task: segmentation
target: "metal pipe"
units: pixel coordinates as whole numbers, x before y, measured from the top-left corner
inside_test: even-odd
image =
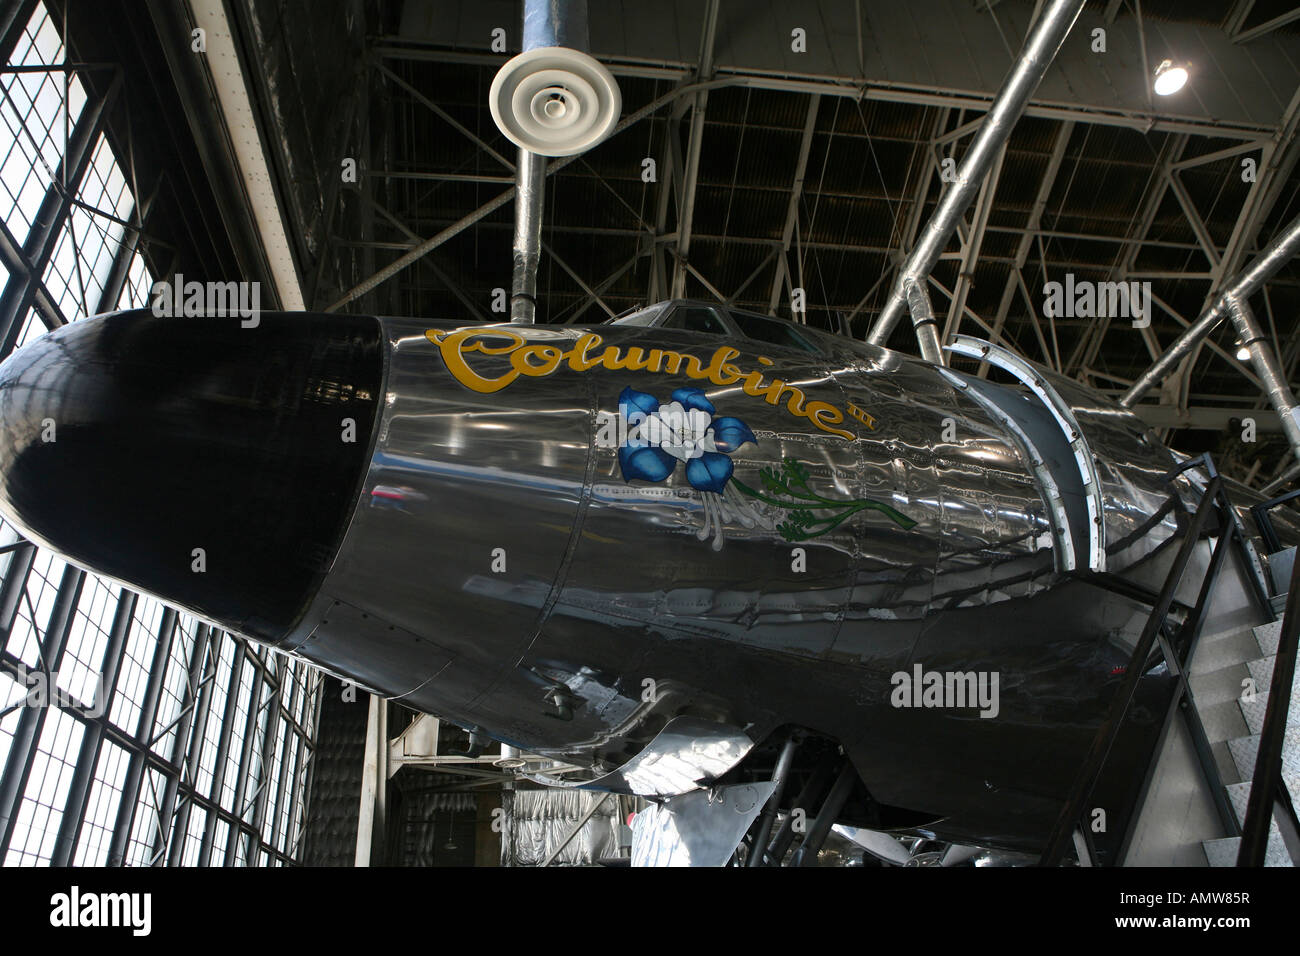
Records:
[[[906,297],[912,321],[922,355],[925,360],[941,366],[945,364],[932,304],[925,285],[926,279],[909,279],[906,285]]]
[[[545,47],[565,47],[589,53],[588,8],[587,0],[525,0],[523,16],[522,51]]]
[[[1277,412],[1283,429],[1295,455],[1300,459],[1300,422],[1297,418],[1296,400],[1288,384],[1284,373],[1246,299],[1233,295],[1223,295],[1223,299],[1228,313],[1242,344],[1250,353],[1250,360],[1262,382],[1266,396]]]
[[[1295,479],[1300,476],[1300,463],[1296,463],[1266,485],[1260,491],[1260,495],[1269,496]]]
[[[774,788],[763,811],[762,817],[752,843],[746,867],[759,867],[763,865],[765,855],[774,821],[779,808],[797,744],[796,736],[792,734],[786,741],[778,757],[772,777]]]
[[[1192,325],[1185,330],[1118,401],[1123,407],[1132,407],[1149,390],[1158,383],[1215,328],[1225,315],[1228,297],[1245,301],[1300,250],[1300,216],[1297,216],[1282,230],[1254,261],[1233,280]]]
[[[791,813],[785,820],[770,844],[765,855],[769,866],[780,866],[783,858],[795,836],[794,823],[796,815],[794,811],[804,810],[824,792],[838,763],[837,753],[828,752],[823,757],[806,783],[794,800]]]
[[[815,867],[817,855],[849,796],[857,779],[857,775],[851,761],[846,758],[838,778],[820,809],[814,822],[798,851],[791,865],[799,867]]]
[[[883,347],[901,316],[909,281],[924,281],[937,261],[963,213],[974,197],[998,152],[1007,139],[1084,5],[1084,0],[1051,0],[1031,28],[1018,60],[1008,75],[963,160],[956,181],[943,196],[923,235],[902,267],[893,291],[867,338],[869,342]]]
[[[521,147],[518,151],[513,252],[513,265],[510,310],[511,323],[535,323],[537,273],[541,248],[541,228],[545,188],[546,158]]]
[[[541,250],[541,230],[545,191],[546,157],[520,147],[516,167],[515,222],[510,310],[511,323],[530,324],[536,322],[536,282]],[[522,51],[553,47],[565,47],[587,52],[589,44],[587,0],[525,0],[523,14]]]

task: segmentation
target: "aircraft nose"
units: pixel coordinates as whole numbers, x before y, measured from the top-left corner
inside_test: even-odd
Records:
[[[375,319],[331,315],[264,313],[255,327],[245,327],[239,318],[170,318],[141,310],[85,319],[41,337],[0,363],[0,512],[29,538],[89,570],[108,576],[239,633],[265,640],[279,640],[303,613],[332,561],[354,507],[365,472],[382,388],[381,335]]]

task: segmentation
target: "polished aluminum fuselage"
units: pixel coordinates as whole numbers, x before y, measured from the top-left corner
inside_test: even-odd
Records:
[[[1049,501],[1026,448],[988,407],[995,391],[1030,431],[1051,429],[1047,414],[1017,388],[976,382],[982,401],[955,374],[889,350],[819,335],[820,355],[701,334],[619,326],[471,326],[382,319],[388,344],[383,402],[370,467],[346,536],[315,603],[283,646],[376,691],[531,751],[610,768],[634,756],[673,716],[688,715],[731,725],[756,742],[783,724],[810,728],[841,742],[876,800],[947,820],[947,833],[992,844],[1031,845],[1053,819],[1149,611],[1139,603],[1065,575]],[[719,548],[705,535],[707,499],[678,468],[664,481],[627,480],[616,447],[599,438],[626,387],[666,400],[677,388],[702,388],[720,416],[740,417],[756,438],[733,452],[734,480],[761,492],[763,473],[792,458],[806,468],[807,486],[827,500],[882,502],[914,523],[906,527],[879,511],[863,510],[815,537],[725,520]],[[1165,481],[1176,458],[1148,435],[1136,416],[1056,378],[1092,451],[1097,495],[1105,570],[1158,588],[1178,513],[1148,521],[1172,492],[1194,507],[1196,492],[1186,477]],[[995,717],[965,709],[892,707],[892,680],[919,665],[927,671],[997,673],[1000,699]],[[1077,544],[1077,568],[1087,569],[1087,548]]]
[[[952,841],[1035,849],[1059,811],[1150,612],[1138,597],[1159,589],[1199,486],[1132,413],[990,345],[959,337],[952,347],[995,364],[989,380],[801,327],[804,351],[740,337],[635,326],[464,326],[420,320],[268,313],[253,328],[232,317],[170,319],[139,310],[83,320],[39,338],[0,364],[0,512],[33,542],[223,627],[299,655],[371,690],[531,752],[594,768],[592,786],[663,797],[760,770],[764,742],[783,727],[801,728],[844,747],[874,804]],[[1167,709],[1170,679],[1154,668],[1140,690],[1096,798],[1114,813],[1133,799]],[[1241,564],[1215,598],[1219,618],[1250,612]],[[967,698],[897,692],[937,675]],[[1193,605],[1199,576],[1190,574],[1179,599]],[[684,425],[667,438],[645,418]],[[1285,543],[1300,541],[1295,525],[1278,518]],[[1199,543],[1192,569],[1204,568],[1210,545]]]

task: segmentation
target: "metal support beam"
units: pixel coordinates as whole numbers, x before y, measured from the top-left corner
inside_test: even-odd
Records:
[[[580,274],[556,254],[549,244],[542,242],[541,246],[560,268],[574,280],[584,293],[603,309],[608,317],[614,317],[617,313],[600,298],[600,293],[593,289],[585,282]],[[516,320],[512,314],[512,321]]]
[[[1295,8],[1248,30],[1237,33],[1231,37],[1234,43],[1241,44],[1249,42],[1265,35],[1300,18],[1300,8]]]
[[[387,768],[389,745],[387,730],[387,702],[382,698],[372,695],[370,699],[359,811],[355,858],[355,866],[366,867],[378,862],[382,856],[385,825],[386,791],[388,777]]]
[[[214,761],[213,776],[210,793],[213,802],[220,804],[226,775],[226,770],[240,692],[245,656],[241,642],[238,638],[228,637],[237,644],[227,687],[220,734]],[[204,831],[200,847],[197,865],[201,867],[209,866],[218,818],[216,814],[209,813],[206,817]]]
[[[173,637],[175,633],[178,616],[174,609],[166,608],[161,617],[149,670],[149,674],[136,725],[136,739],[147,742],[151,737],[166,674]],[[147,758],[143,749],[132,752],[120,798],[106,865],[113,867],[124,865],[132,826],[138,803]]]
[[[1035,236],[1041,226],[1043,213],[1059,173],[1074,127],[1072,120],[1058,125],[1047,167],[1042,178],[1027,220],[1025,230],[1018,242],[1013,270],[1008,273],[993,326],[994,342],[1002,332],[1017,286],[1017,272],[1024,267]],[[989,364],[981,361],[978,371],[979,378],[987,377]],[[1045,342],[1043,342],[1044,358],[1050,358]],[[1031,311],[1031,318],[1036,322],[1037,316]],[[1041,329],[1038,334],[1042,340]]]
[[[34,761],[41,733],[50,707],[24,707],[10,743],[9,750],[0,779],[0,861],[7,857],[16,828],[18,812]],[[52,610],[39,644],[39,659],[48,684],[60,665],[85,578],[85,572],[66,564]],[[31,623],[34,630],[38,624],[34,619]]]
[[[1134,277],[1136,260],[1152,227],[1170,182],[1170,171],[1180,159],[1188,141],[1188,136],[1177,134],[1167,140],[1163,148],[1146,195],[1142,211],[1129,236],[1136,242],[1126,248],[1116,267],[1108,278],[1114,281],[1126,281]],[[1089,332],[1082,337],[1064,366],[1064,371],[1068,374],[1083,367],[1091,367],[1095,365],[1104,338],[1110,327],[1111,319],[1107,316],[1099,319]]]
[[[541,863],[540,867],[548,867],[559,855],[564,848],[576,837],[612,794],[605,792],[597,799],[593,800],[591,806],[578,820],[566,836],[556,847]]]
[[[167,865],[171,860],[168,851],[171,846],[183,847],[185,834],[176,828],[174,819],[181,779],[184,775],[184,760],[194,718],[194,709],[206,686],[204,682],[212,629],[207,625],[196,625],[194,646],[191,650],[187,681],[180,704],[182,709],[176,725],[169,760],[177,769],[175,774],[168,776],[158,811],[159,831],[154,842],[151,865]]]
[[[52,258],[62,229],[90,162],[107,113],[123,85],[121,74],[115,73],[104,95],[86,104],[70,136],[66,152],[56,172],[56,181],[47,190],[22,249],[23,255],[30,268],[25,274],[11,274],[0,296],[0,358],[7,356],[14,348],[37,294],[39,282]]]
[[[1226,313],[1228,297],[1244,302],[1261,287],[1265,281],[1300,250],[1300,216],[1296,216],[1273,240],[1248,268],[1238,275],[1202,314],[1133,385],[1120,399],[1120,404],[1130,408],[1152,387],[1160,381],[1216,327]]]
[[[861,75],[802,74],[784,69],[780,75],[750,72],[741,67],[719,66],[709,88],[724,86],[843,97],[858,101],[875,101],[985,112],[993,105],[994,97],[964,89],[931,86],[922,88],[880,80],[863,83]],[[1022,115],[1057,120],[1069,120],[1132,129],[1144,134],[1154,132],[1185,133],[1236,140],[1256,140],[1270,134],[1270,128],[1258,123],[1193,117],[1148,109],[1137,110],[1094,104],[1033,103],[1026,106]],[[500,55],[424,45],[411,45],[387,37],[375,47],[376,54],[389,58],[481,65],[500,66]],[[611,56],[601,59],[614,75],[678,81],[692,74],[692,68],[682,65],[658,66]]]
[[[636,264],[639,256],[634,256],[603,280],[593,289],[587,295],[578,305],[573,313],[565,319],[566,323],[575,323],[585,312],[602,295],[624,274]]]
[[[1247,252],[1255,242],[1260,228],[1278,200],[1285,182],[1296,162],[1300,149],[1297,133],[1300,129],[1300,88],[1296,89],[1272,138],[1263,145],[1255,180],[1243,204],[1220,261],[1212,265],[1211,284],[1202,308],[1208,308],[1222,289],[1226,279],[1239,271]],[[1179,404],[1185,404],[1191,387],[1191,376],[1201,349],[1198,343],[1184,359],[1179,367],[1174,386]]]
[[[123,657],[138,597],[132,592],[123,589],[120,593],[100,669],[102,697],[97,696],[93,703],[102,716],[86,723],[73,775],[60,819],[58,835],[50,862],[51,866],[68,866],[73,864],[106,725],[113,701],[117,676]]]
[[[516,190],[512,187],[428,239],[423,241],[396,260],[355,286],[326,308],[325,312],[334,312],[372,290],[470,226],[514,199]],[[693,91],[694,87],[686,86],[657,98],[620,121],[610,135],[614,136],[660,109],[683,93]],[[547,164],[546,175],[553,175],[578,157],[568,156]]]
[[[974,197],[999,149],[1006,140],[1083,7],[1083,0],[1048,0],[1030,30],[1017,62],[1009,73],[973,143],[965,155],[958,172],[958,179],[945,193],[923,236],[910,255],[900,274],[894,290],[868,336],[868,341],[884,347],[902,312],[905,301],[907,279],[924,281],[938,260],[959,219]]]
[[[975,204],[970,228],[961,248],[961,259],[942,338],[942,342],[949,342],[959,331],[962,314],[973,279],[987,225],[994,201],[1006,152],[1006,142],[1003,142],[994,159],[989,172],[982,182]]]
[[[672,296],[679,299],[685,295],[686,263],[689,257],[695,200],[708,90],[703,89],[696,93],[691,115],[690,130],[682,179],[682,201],[678,219],[676,259],[672,289]],[[712,77],[714,48],[720,0],[708,0],[704,16],[704,27],[696,80],[707,81]]]
[[[232,809],[241,826],[246,809],[244,795],[250,780],[249,772],[251,764],[258,718],[263,704],[262,693],[274,694],[274,690],[266,685],[260,665],[260,655],[265,655],[265,649],[261,649],[253,655],[254,665],[253,684],[248,704],[248,709],[241,741],[240,762],[235,776],[236,790]],[[226,843],[223,865],[229,867],[236,865],[239,843],[243,836],[241,827],[232,826]]]
[[[258,775],[258,788],[247,852],[248,865],[259,865],[261,851],[263,847],[263,830],[270,794],[271,767],[275,756],[275,742],[279,729],[282,709],[279,705],[280,680],[271,673],[272,661],[278,661],[282,672],[288,658],[270,651],[262,660],[265,679],[271,686],[267,721],[261,741],[261,763]]]
[[[813,94],[810,99],[803,128],[794,175],[789,197],[781,242],[781,254],[777,256],[777,264],[769,299],[768,313],[774,315],[788,267],[787,256],[798,220],[798,215],[809,154],[821,98],[820,94]]]

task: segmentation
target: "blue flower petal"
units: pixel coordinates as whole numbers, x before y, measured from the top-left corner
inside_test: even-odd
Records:
[[[706,396],[703,390],[696,388],[678,388],[671,393],[672,400],[680,402],[687,410],[700,409],[711,415],[715,414],[715,407]]]
[[[738,418],[727,416],[717,418],[712,422],[714,442],[720,452],[734,453],[742,445],[748,441],[757,444],[757,440],[750,428]]]
[[[671,475],[675,467],[677,459],[661,449],[654,447],[635,448],[621,447],[618,451],[618,457],[624,480],[629,482],[635,478],[651,482],[659,482]]]
[[[620,411],[626,418],[632,410],[641,412],[645,416],[652,415],[658,411],[660,402],[652,395],[634,390],[629,387],[625,387],[619,397]]]
[[[688,462],[686,468],[687,479],[694,488],[702,491],[721,492],[732,475],[734,468],[732,460],[724,454],[708,452]]]

